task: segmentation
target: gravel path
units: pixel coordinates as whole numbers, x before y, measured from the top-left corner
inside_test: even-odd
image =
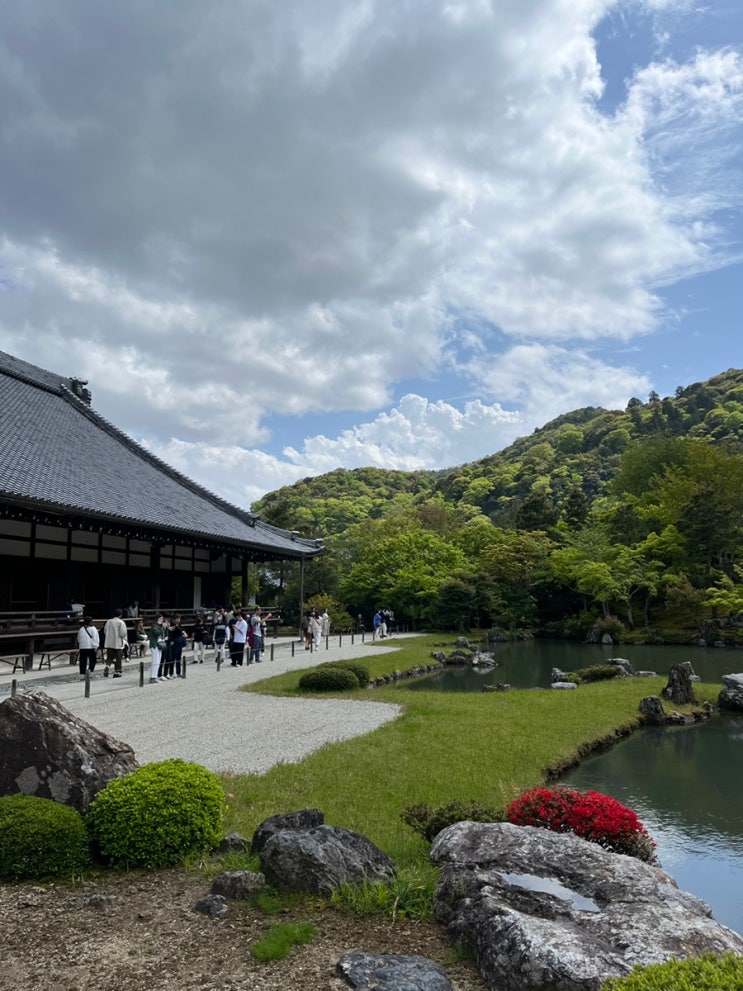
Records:
[[[139,687],[139,662],[130,661],[121,679],[103,678],[99,665],[92,680],[90,698],[84,698],[84,683],[68,668],[60,672],[36,672],[18,677],[18,691],[43,691],[61,702],[75,715],[132,747],[140,764],[177,757],[199,763],[216,772],[263,773],[278,763],[295,763],[327,743],[361,736],[398,717],[400,707],[386,703],[337,699],[279,698],[238,691],[239,687],[291,670],[299,670],[327,660],[358,659],[373,652],[395,650],[393,646],[372,646],[369,642],[325,647],[309,656],[300,646],[292,658],[290,640],[275,641],[274,660],[270,662],[268,649],[261,664],[232,668],[228,662],[218,672],[210,654],[205,664],[191,664],[189,651],[186,678]],[[149,678],[149,657],[145,658]]]

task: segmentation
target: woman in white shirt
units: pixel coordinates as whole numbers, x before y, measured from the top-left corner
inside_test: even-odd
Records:
[[[78,631],[77,637],[79,653],[79,667],[81,679],[85,677],[87,670],[92,675],[95,667],[100,640],[98,631],[93,624],[91,615],[86,615]]]

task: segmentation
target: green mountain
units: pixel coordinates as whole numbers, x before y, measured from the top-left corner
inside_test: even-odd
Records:
[[[573,527],[581,524],[597,496],[603,495],[619,470],[623,453],[635,442],[671,438],[695,438],[710,442],[732,453],[743,450],[743,370],[731,369],[709,380],[678,388],[674,396],[663,398],[652,392],[645,403],[634,397],[621,412],[591,406],[563,414],[499,452],[476,461],[441,471],[394,471],[377,468],[339,469],[271,492],[253,505],[253,510],[268,522],[310,536],[334,536],[361,521],[396,515],[427,503],[442,502],[468,517],[482,513],[496,526],[527,530],[548,529],[561,522]]]

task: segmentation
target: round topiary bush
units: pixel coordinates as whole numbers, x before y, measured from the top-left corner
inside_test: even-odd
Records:
[[[111,781],[96,797],[91,804],[86,822],[96,850],[104,860],[118,866],[155,869],[184,862],[189,857],[216,847],[221,838],[225,800],[219,777],[200,765],[174,759],[143,766],[125,777]]]
[[[543,827],[556,832],[571,832],[614,852],[630,855],[647,862],[656,863],[655,844],[635,813],[613,798],[594,791],[581,792],[567,787],[535,788],[524,793],[506,809],[506,819],[513,824]]]
[[[7,880],[37,879],[79,874],[91,865],[89,838],[82,817],[76,809],[45,798],[17,794],[0,798],[0,877]]]
[[[683,960],[672,960],[659,964],[637,967],[628,977],[609,979],[603,984],[602,991],[684,991],[739,991],[743,986],[743,958],[732,954],[721,956],[707,954],[701,957]]]
[[[360,687],[359,681],[356,675],[348,668],[323,666],[307,672],[299,678],[299,688],[304,691],[321,692],[334,692],[354,690]]]
[[[320,665],[321,669],[329,668],[350,670],[356,677],[360,687],[364,688],[368,687],[370,680],[369,672],[367,667],[361,664],[351,661],[332,661]]]

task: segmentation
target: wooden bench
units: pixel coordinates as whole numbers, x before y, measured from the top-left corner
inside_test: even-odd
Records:
[[[0,656],[0,663],[4,663],[12,666],[12,673],[16,673],[19,667],[21,671],[26,671],[26,663],[28,655],[24,654],[9,654],[11,655]]]
[[[79,649],[75,648],[67,648],[56,652],[50,651],[42,651],[40,657],[38,669],[40,671],[45,664],[51,672],[51,662],[61,657],[67,656],[69,665],[76,665],[79,659]]]

